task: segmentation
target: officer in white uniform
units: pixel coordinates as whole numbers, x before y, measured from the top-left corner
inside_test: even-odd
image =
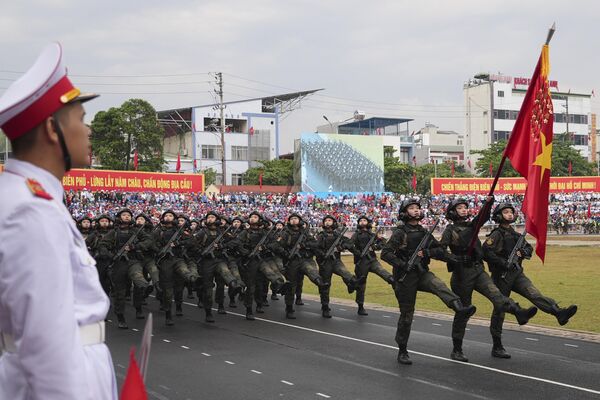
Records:
[[[84,111],[82,103],[97,96],[83,94],[68,80],[66,67],[62,64],[62,49],[57,42],[45,48],[33,66],[8,88],[0,100],[0,127],[11,141],[14,158],[7,161],[4,172],[0,174],[0,351],[0,399],[14,400],[23,399],[117,399],[116,381],[110,353],[104,342],[104,321],[109,308],[109,301],[100,284],[94,260],[88,252],[83,239],[62,201],[63,197],[62,177],[70,168],[87,166],[89,158],[89,129],[83,122]]]

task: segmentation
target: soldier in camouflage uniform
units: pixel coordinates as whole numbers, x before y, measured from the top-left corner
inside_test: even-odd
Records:
[[[88,236],[92,233],[93,230],[92,225],[92,218],[90,218],[86,216],[79,219],[76,224],[78,229],[82,235],[83,239],[87,241]],[[89,251],[89,246],[88,249]]]
[[[185,214],[179,214],[177,217],[177,222],[178,226],[185,226],[177,242],[177,248],[191,273],[197,276],[200,275],[198,269],[199,269],[196,263],[197,258],[197,241],[194,235],[194,232],[191,227],[190,219]],[[194,287],[197,283],[186,280],[182,275],[174,275],[174,291],[175,313],[176,316],[183,316],[183,299],[184,289],[187,288]]]
[[[516,264],[508,265],[508,260],[519,239],[520,235],[511,226],[515,219],[515,207],[509,203],[500,203],[494,210],[492,219],[499,224],[488,236],[487,240],[483,244],[484,258],[487,262],[494,282],[502,294],[509,297],[511,290],[525,297],[541,310],[556,317],[558,322],[561,326],[566,324],[577,311],[577,305],[572,305],[566,308],[561,308],[554,299],[544,296],[533,284],[523,272],[522,263],[523,259],[530,259],[533,253],[533,247],[525,241],[521,247],[516,251]],[[494,308],[490,324],[490,332],[493,340],[492,357],[507,358],[511,357],[504,348],[501,341],[502,327],[505,315],[503,311]]]
[[[197,271],[189,269],[184,260],[183,248],[178,243],[178,237],[183,231],[178,225],[176,221],[176,214],[171,210],[167,210],[162,213],[160,225],[154,230],[153,240],[158,250],[157,257],[157,264],[159,272],[161,287],[163,290],[163,298],[162,307],[165,311],[165,322],[168,327],[174,325],[172,317],[172,305],[174,294],[174,285],[175,277],[179,276],[185,281],[191,282],[195,284],[199,278]]]
[[[323,318],[331,318],[331,310],[329,306],[329,294],[332,276],[334,274],[340,276],[347,287],[348,293],[352,294],[360,284],[365,283],[360,281],[351,273],[346,268],[344,264],[341,260],[341,252],[353,248],[353,244],[351,240],[343,235],[338,228],[338,223],[335,217],[327,214],[322,221],[322,230],[315,236],[318,244],[315,250],[317,263],[319,268],[319,273],[325,283],[330,284],[320,289],[320,294],[322,313]],[[331,255],[327,256],[329,250],[340,236],[342,235],[335,249]]]
[[[232,243],[243,230],[243,219],[240,217],[234,217],[231,221],[231,229],[226,234],[223,239],[223,243],[224,253],[227,259],[227,264],[231,273],[239,284],[242,294],[246,288],[246,285],[241,275],[239,266],[241,262],[241,258],[239,253],[235,249],[231,247]],[[215,297],[219,306],[219,313],[223,314],[226,313],[223,303],[225,294],[224,293],[225,281],[219,278],[219,282],[223,282],[221,286],[217,285]],[[237,307],[235,298],[238,294],[242,295],[237,288],[235,291],[230,288],[228,289],[229,307],[233,308]]]
[[[233,240],[229,244],[228,248],[236,250],[242,257],[246,261],[242,263],[241,268],[242,276],[247,286],[244,296],[244,303],[246,307],[246,320],[255,320],[253,309],[253,302],[257,301],[257,312],[262,312],[261,296],[256,296],[257,282],[260,273],[266,276],[269,282],[271,282],[278,293],[288,293],[290,288],[290,283],[286,282],[285,278],[278,269],[271,256],[271,252],[273,249],[273,242],[269,243],[265,241],[262,246],[258,246],[262,238],[269,235],[269,231],[265,227],[264,221],[261,214],[255,211],[249,214],[248,221],[249,227],[242,232]]]
[[[111,276],[114,293],[114,310],[118,320],[118,327],[123,330],[128,328],[124,315],[125,301],[125,293],[130,281],[134,284],[133,300],[136,311],[136,318],[143,319],[142,306],[143,299],[154,289],[148,283],[144,276],[141,261],[143,255],[152,245],[151,238],[145,233],[141,227],[136,227],[133,221],[133,215],[130,209],[121,209],[116,216],[117,222],[114,229],[105,235],[99,243],[100,253],[111,254],[113,261]],[[116,260],[117,253],[122,249],[126,251]],[[135,240],[128,245],[125,244],[135,235]]]
[[[376,232],[372,232],[372,220],[363,214],[357,221],[357,229],[351,239],[353,246],[351,250],[354,255],[355,271],[355,275],[362,283],[356,288],[356,302],[358,306],[358,315],[364,316],[369,315],[364,308],[364,303],[367,277],[369,272],[374,273],[392,286],[394,283],[393,275],[380,264],[375,253],[376,250],[381,250],[385,241],[383,237]],[[375,239],[368,250],[366,248],[375,235]],[[364,250],[367,250],[364,256],[360,257]]]
[[[239,292],[241,289],[240,285],[229,269],[228,264],[228,260],[226,256],[222,241],[214,242],[219,238],[226,228],[219,223],[220,217],[217,213],[210,211],[205,218],[205,225],[196,235],[199,253],[206,252],[201,258],[200,264],[202,272],[202,300],[205,312],[205,320],[210,323],[215,322],[212,312],[214,279],[222,279],[225,284],[234,292]],[[223,309],[223,298],[218,298],[219,309]]]
[[[321,291],[330,285],[319,275],[318,268],[313,258],[317,247],[318,243],[310,233],[308,225],[304,222],[299,214],[293,213],[288,217],[287,226],[282,234],[274,243],[274,249],[275,253],[286,259],[285,268],[287,278],[291,283],[291,290],[285,295],[286,311],[286,318],[291,319],[295,319],[295,311],[293,307],[295,291],[299,274],[306,275]]]
[[[107,295],[110,295],[111,287],[111,283],[108,268],[111,263],[111,258],[110,253],[106,252],[103,254],[100,253],[99,244],[105,235],[109,233],[111,229],[110,224],[111,219],[108,215],[104,214],[96,217],[96,224],[94,230],[90,233],[86,239],[86,244],[91,254],[95,260],[100,282],[103,289]]]
[[[149,277],[156,291],[156,297],[160,299],[162,295],[159,283],[159,272],[155,260],[156,253],[157,251],[155,243],[153,241],[153,233],[155,228],[150,218],[145,213],[140,213],[135,218],[135,222],[137,227],[143,226],[143,232],[149,236],[150,244],[145,252],[143,252],[141,262],[144,275],[147,279]]]
[[[427,245],[417,253],[417,258],[415,266],[409,266],[408,262],[425,236],[430,234],[419,222],[424,216],[420,203],[417,199],[407,199],[400,204],[398,219],[405,222],[393,230],[392,235],[382,249],[381,259],[392,265],[395,282],[394,290],[400,310],[395,339],[399,347],[399,351],[397,359],[400,364],[408,365],[412,364],[407,351],[407,345],[410,333],[415,307],[417,291],[422,291],[434,294],[442,300],[447,307],[468,318],[472,316],[477,309],[472,304],[464,308],[458,295],[454,293],[436,276],[429,269],[430,258],[444,261],[453,256],[446,252],[432,236],[428,239]]]
[[[489,208],[482,206],[488,211],[483,215],[479,214],[469,221],[468,201],[458,198],[451,201],[446,210],[446,218],[453,222],[445,228],[440,243],[443,249],[449,248],[454,257],[450,258],[447,263],[448,271],[452,272],[451,281],[451,287],[453,292],[460,296],[462,304],[467,306],[472,304],[472,294],[475,290],[491,301],[496,309],[513,314],[521,325],[525,324],[537,313],[537,308],[533,307],[526,309],[521,308],[516,302],[501,293],[483,267],[483,253],[480,240],[476,238],[472,251],[469,250],[475,226],[480,217],[486,222],[489,218]],[[451,358],[457,361],[468,362],[468,358],[463,353],[462,344],[468,319],[465,315],[455,314],[452,330],[453,346]],[[488,196],[485,202],[493,202],[493,196]]]

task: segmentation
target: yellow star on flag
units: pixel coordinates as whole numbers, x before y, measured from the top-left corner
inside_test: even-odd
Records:
[[[541,167],[540,184],[544,176],[545,170],[550,170],[551,168],[552,143],[546,145],[546,138],[543,132],[540,133],[541,143],[541,153],[538,154],[533,164]]]

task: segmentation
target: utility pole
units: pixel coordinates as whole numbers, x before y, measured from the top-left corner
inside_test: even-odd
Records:
[[[225,156],[226,152],[225,143],[225,119],[224,112],[225,106],[223,103],[223,84],[222,73],[218,72],[216,75],[216,81],[218,89],[216,92],[219,97],[219,103],[218,107],[220,111],[220,131],[221,139],[222,155],[221,159],[222,167],[222,185],[226,185],[226,176],[227,178],[226,169],[226,160]]]
[[[570,142],[571,142],[571,137],[569,129],[569,94],[567,94],[566,99],[566,104],[565,109],[566,107],[566,125],[567,137]],[[570,94],[570,89],[569,92]]]

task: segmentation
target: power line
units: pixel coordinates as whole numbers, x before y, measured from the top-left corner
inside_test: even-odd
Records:
[[[158,78],[165,77],[177,77],[188,76],[209,75],[209,72],[198,72],[196,73],[167,74],[146,74],[124,75],[114,75],[96,74],[69,74],[69,76],[74,77],[79,77],[102,78],[137,78],[154,77]],[[24,74],[26,72],[24,71],[4,70],[0,70],[0,73]]]

